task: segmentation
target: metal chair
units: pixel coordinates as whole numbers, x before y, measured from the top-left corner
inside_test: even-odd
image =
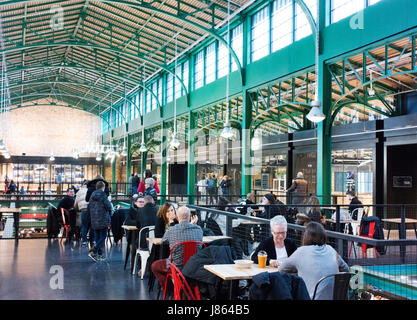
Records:
[[[181,300],[181,292],[183,292],[185,296],[186,296],[188,300],[200,300],[200,298],[199,291],[197,286],[194,287],[194,293],[192,290],[189,285],[184,276],[181,272],[174,264],[170,263],[170,267],[173,281],[174,285],[174,300]]]
[[[65,233],[65,238],[69,237],[68,236],[68,230],[70,226],[69,223],[69,221],[67,222],[65,217],[67,213],[68,218],[69,216],[69,211],[63,208],[61,208],[61,213],[63,225],[63,232],[60,241],[61,243],[64,237],[64,231]]]
[[[152,248],[152,244],[147,241],[146,240],[147,246],[147,248],[141,248],[140,244],[142,236],[143,233],[147,232],[149,236],[150,237],[154,237],[154,232],[155,226],[146,226],[148,227],[144,227],[139,231],[138,242],[138,246],[136,252],[134,264],[133,274],[136,274],[136,270],[138,261],[138,254],[141,258],[141,279],[143,279],[145,271],[147,266],[147,262]]]
[[[200,244],[203,247],[207,246],[202,242],[198,241],[183,241],[185,242],[180,242],[176,244],[171,248],[170,258],[170,262],[172,265],[172,258],[175,247],[176,248],[181,245],[183,246],[183,267],[184,267],[190,258],[195,254],[197,250],[197,246]],[[172,271],[167,274],[165,281],[163,300],[165,300],[166,296],[166,291],[169,277],[173,281],[174,281]]]
[[[348,300],[348,296],[349,284],[351,277],[355,273],[347,272],[341,272],[343,273],[331,274],[326,276],[322,278],[316,283],[313,295],[312,300],[315,300],[316,295],[318,287],[323,281],[332,277],[334,277],[333,296],[333,300]]]

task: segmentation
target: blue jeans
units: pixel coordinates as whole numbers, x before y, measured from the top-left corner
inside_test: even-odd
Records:
[[[138,186],[135,186],[131,188],[132,192],[132,195],[138,194],[137,193]]]
[[[82,242],[87,242],[87,234],[90,228],[90,224],[88,214],[87,209],[82,209],[81,212],[81,234]],[[91,236],[91,230],[90,232],[90,238]]]
[[[94,232],[96,243],[93,251],[95,254],[102,255],[102,249],[101,249],[105,242],[107,235],[107,228],[104,229],[94,230]]]

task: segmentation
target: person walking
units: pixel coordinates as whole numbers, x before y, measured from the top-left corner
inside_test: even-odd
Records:
[[[220,183],[220,187],[222,192],[222,196],[225,198],[228,198],[230,193],[231,183],[231,179],[226,175],[224,175]]]
[[[102,181],[98,181],[96,185],[96,191],[93,192],[90,198],[88,206],[88,210],[91,220],[91,226],[94,232],[96,243],[94,247],[93,251],[88,254],[90,258],[94,261],[103,261],[107,259],[103,255],[102,247],[104,244],[106,239],[109,226],[110,226],[112,210],[113,208],[105,192],[105,183]]]
[[[304,204],[306,197],[308,185],[307,181],[304,178],[304,176],[302,172],[298,172],[297,175],[296,179],[293,180],[292,185],[285,191],[291,194],[291,203],[295,205]]]

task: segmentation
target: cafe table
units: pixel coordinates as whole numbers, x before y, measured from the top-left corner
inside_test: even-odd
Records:
[[[232,282],[230,286],[229,295],[229,299],[232,300],[234,296],[234,289],[237,285],[239,280],[250,280],[256,275],[264,272],[268,272],[270,273],[279,271],[277,267],[266,266],[265,268],[259,268],[258,264],[252,264],[250,268],[239,268],[234,264],[214,264],[212,265],[204,265],[204,269],[214,274],[223,280]]]
[[[396,224],[398,226],[399,234],[399,238],[402,239],[402,238],[405,239],[407,235],[403,235],[402,232],[401,228],[402,220],[401,218],[390,218],[388,219],[381,219],[382,221],[387,223],[388,225],[388,230],[387,239],[389,239],[389,237],[391,229],[392,224]],[[412,224],[415,232],[416,237],[417,239],[417,219],[405,218],[405,224]]]

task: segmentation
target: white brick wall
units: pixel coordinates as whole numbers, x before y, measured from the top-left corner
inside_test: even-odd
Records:
[[[48,156],[53,152],[55,156],[72,156],[72,148],[79,147],[88,144],[97,143],[101,130],[101,120],[98,116],[79,110],[56,106],[39,106],[20,108],[7,113],[7,129],[3,132],[10,155],[21,155],[25,152],[27,156]]]

